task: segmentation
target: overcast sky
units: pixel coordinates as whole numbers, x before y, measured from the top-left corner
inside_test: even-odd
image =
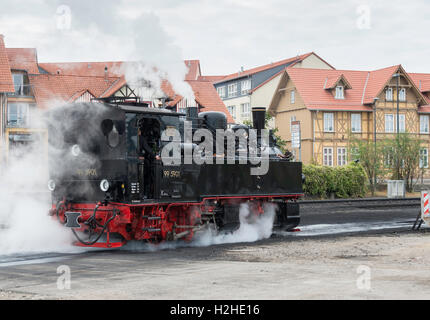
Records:
[[[312,51],[319,55],[338,69],[351,69],[368,70],[381,68],[400,63],[410,72],[430,72],[430,0],[389,0],[379,1],[343,0],[304,0],[298,1],[274,0],[69,0],[2,0],[0,16],[0,33],[4,34],[7,47],[37,47],[39,62],[84,61],[105,61],[135,59],[149,60],[158,63],[172,63],[181,59],[200,59],[204,75],[228,74],[238,71],[242,65],[246,69]]]

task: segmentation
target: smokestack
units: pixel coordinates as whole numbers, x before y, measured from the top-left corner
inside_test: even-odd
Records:
[[[263,107],[254,107],[253,109],[252,107],[253,124],[253,128],[259,130],[265,129],[265,121],[266,109]]]

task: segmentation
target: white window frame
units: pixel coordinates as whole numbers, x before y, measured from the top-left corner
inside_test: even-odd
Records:
[[[422,168],[428,168],[429,164],[428,152],[428,148],[422,148],[421,150],[420,148],[420,152],[419,167]]]
[[[337,165],[339,166],[343,166],[347,164],[347,151],[346,147],[338,147],[337,150]]]
[[[351,113],[351,132],[356,133],[361,133],[361,114],[359,113]]]
[[[290,103],[293,104],[295,103],[295,90],[292,90],[290,93]]]
[[[233,83],[228,85],[228,97],[233,97],[237,96],[237,83]]]
[[[406,88],[400,88],[399,91],[399,101],[405,102],[406,100]]]
[[[394,133],[395,131],[395,125],[394,120],[395,118],[393,114],[385,114],[384,119],[385,117],[385,132],[388,133]],[[388,118],[391,118],[391,120],[388,120]],[[389,125],[390,124],[392,125]]]
[[[231,105],[227,107],[227,108],[229,112],[235,121],[236,119],[236,107],[235,105]]]
[[[251,89],[251,81],[252,80],[249,79],[241,81],[241,94],[244,95],[248,94]]]
[[[429,134],[429,116],[427,115],[420,115],[420,133],[423,134]]]
[[[392,87],[388,87],[386,90],[386,101],[393,101],[393,89]]]
[[[334,132],[334,113],[329,113],[325,112],[323,115],[323,118],[324,132]]]
[[[338,85],[340,86],[336,86],[336,90],[335,99],[342,99],[346,98],[344,96],[344,86]]]
[[[224,86],[220,86],[222,87],[218,87],[217,90],[218,94],[221,98],[225,98],[226,94],[225,96],[225,91],[226,87]]]
[[[323,150],[323,164],[324,166],[328,166],[333,167],[333,147],[324,147]]]
[[[406,130],[406,125],[405,114],[399,114],[399,131],[400,133],[404,133]],[[395,126],[397,126],[397,121],[396,122]],[[397,115],[396,114],[396,119],[397,119]]]
[[[240,103],[241,113],[241,117],[247,119],[250,117],[250,103],[242,103],[241,105]]]

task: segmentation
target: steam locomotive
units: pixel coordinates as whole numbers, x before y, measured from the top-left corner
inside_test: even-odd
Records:
[[[298,200],[302,195],[302,165],[285,156],[276,145],[276,138],[270,130],[268,146],[263,144],[259,133],[256,147],[260,153],[263,148],[268,152],[268,170],[266,174],[251,175],[250,170],[258,166],[251,158],[249,146],[241,150],[239,132],[247,138],[252,128],[239,124],[227,130],[226,116],[219,112],[198,112],[196,108],[189,108],[183,113],[164,108],[154,108],[138,101],[127,101],[114,99],[75,104],[57,108],[48,112],[49,154],[50,179],[47,186],[51,192],[52,204],[50,214],[66,227],[70,228],[77,238],[76,245],[109,248],[121,247],[130,240],[141,240],[153,243],[177,240],[190,241],[199,230],[209,226],[217,230],[233,230],[239,226],[239,208],[242,203],[247,203],[254,217],[265,213],[265,203],[276,204],[275,227],[287,230],[295,228],[300,222]],[[192,134],[204,128],[213,134],[215,144],[220,144],[220,139],[216,135],[217,130],[221,129],[235,134],[233,155],[203,152],[200,156],[213,161],[199,164],[184,161],[187,151],[197,151],[202,141],[187,142],[185,138],[188,123]],[[162,151],[174,138],[164,134],[170,130],[180,133],[178,162],[166,164],[160,156]],[[265,108],[253,108],[253,128],[261,131],[265,126]],[[225,144],[227,139],[223,136],[221,144]]]

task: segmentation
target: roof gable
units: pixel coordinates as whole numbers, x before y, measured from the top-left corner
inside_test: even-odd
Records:
[[[285,59],[274,63],[268,64],[250,69],[239,72],[234,73],[226,76],[221,80],[215,82],[215,83],[219,83],[251,75],[277,67],[284,65],[291,65],[300,61],[301,61],[312,54],[314,54],[311,52],[306,54],[305,54],[291,58]]]

